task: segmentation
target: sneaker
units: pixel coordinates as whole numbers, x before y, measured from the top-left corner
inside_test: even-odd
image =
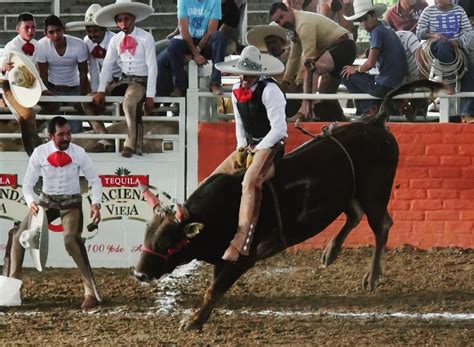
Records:
[[[111,144],[106,144],[98,142],[86,150],[87,152],[94,153],[98,153],[109,152],[107,153],[115,152],[115,146]]]

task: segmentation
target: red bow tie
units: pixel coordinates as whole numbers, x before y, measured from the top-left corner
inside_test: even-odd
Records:
[[[134,55],[136,50],[137,44],[136,40],[132,37],[129,35],[125,35],[119,46],[119,53],[121,54],[127,51],[128,50],[132,56],[133,55]]]
[[[97,59],[102,59],[105,57],[106,53],[106,49],[102,48],[98,43],[91,52],[91,56]]]
[[[35,50],[35,48],[33,44],[29,42],[27,42],[22,46],[22,50],[26,55],[31,56],[32,56]]]
[[[62,151],[57,151],[49,155],[47,159],[50,164],[54,167],[62,167],[67,165],[72,162],[72,160],[70,156],[66,153]]]
[[[238,88],[233,90],[233,92],[238,102],[244,102],[248,101],[252,99],[252,90],[249,88],[240,87]]]

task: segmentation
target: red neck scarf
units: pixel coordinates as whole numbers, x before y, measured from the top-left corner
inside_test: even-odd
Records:
[[[129,35],[125,35],[125,36],[119,45],[119,53],[121,54],[127,51],[128,50],[129,51],[131,55],[135,55],[137,44],[136,40],[131,36]]]
[[[250,88],[239,87],[239,88],[233,90],[233,92],[238,102],[240,102],[240,103],[248,101],[252,99],[253,92],[252,91]]]
[[[106,49],[102,48],[98,43],[91,52],[91,56],[97,59],[102,59],[105,57],[106,53]]]
[[[57,151],[49,155],[47,159],[50,164],[54,167],[62,167],[67,165],[71,163],[72,161],[71,157],[66,153],[62,151]]]
[[[22,51],[28,56],[32,56],[35,50],[35,48],[33,44],[29,42],[26,42],[22,47]]]

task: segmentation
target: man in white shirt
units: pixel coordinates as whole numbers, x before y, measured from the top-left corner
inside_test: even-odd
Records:
[[[30,155],[35,147],[41,142],[37,134],[36,119],[36,114],[32,108],[23,107],[14,97],[12,93],[8,81],[8,72],[14,67],[9,56],[11,51],[21,52],[32,59],[33,64],[36,64],[35,57],[37,50],[38,41],[34,39],[36,32],[36,24],[33,15],[29,13],[23,13],[18,16],[16,28],[18,35],[6,44],[0,59],[1,70],[2,74],[5,78],[2,82],[3,96],[12,113],[16,115],[21,127],[22,134],[22,138],[26,152]],[[42,83],[42,91],[47,89]]]
[[[81,40],[72,36],[64,34],[64,26],[60,19],[55,15],[51,15],[46,18],[44,22],[45,37],[38,41],[38,52],[36,56],[41,77],[43,81],[54,94],[59,95],[87,95],[89,91],[88,72],[88,60],[89,54],[86,44]],[[82,122],[78,120],[70,122],[73,133],[77,133],[82,131]],[[48,110],[49,113],[57,113],[60,104],[56,103],[57,108]],[[80,104],[76,104],[75,107],[81,113]]]
[[[48,127],[50,141],[36,148],[30,158],[28,166],[23,182],[23,190],[25,201],[29,209],[29,214],[23,221],[14,236],[11,258],[10,276],[16,278],[20,276],[24,255],[24,249],[20,243],[21,233],[28,228],[28,222],[31,215],[37,215],[40,206],[45,207],[48,223],[60,216],[64,232],[64,238],[65,248],[80,270],[84,282],[85,298],[81,307],[85,312],[96,308],[101,300],[95,285],[86,249],[81,238],[83,227],[82,199],[79,180],[80,172],[84,174],[91,188],[91,205],[90,214],[93,222],[97,224],[100,220],[100,206],[102,191],[101,181],[94,169],[92,161],[82,148],[71,142],[71,130],[67,120],[63,117],[58,116],[51,120]],[[38,198],[33,189],[41,175],[43,179],[42,192]]]
[[[85,30],[87,34],[83,39],[88,48],[89,56],[89,69],[91,92],[96,93],[98,89],[100,72],[102,68],[104,60],[110,41],[115,34],[106,28],[99,26],[95,23],[95,15],[102,7],[98,4],[92,4],[86,12],[84,21],[66,23],[66,28],[68,31],[75,30]],[[115,152],[114,144],[109,140],[99,140],[93,147],[85,149],[89,152]],[[98,109],[91,102],[83,102],[82,106],[86,114],[91,115],[99,113],[103,114],[106,108]],[[108,134],[103,122],[97,121],[89,121],[95,133],[100,134]],[[115,61],[112,68],[112,72],[114,80],[118,80],[121,75],[121,69]]]
[[[243,168],[247,168],[242,184],[242,196],[240,206],[238,228],[234,238],[221,259],[233,262],[237,261],[240,255],[249,255],[252,240],[259,214],[261,198],[261,191],[263,183],[273,177],[275,170],[274,163],[280,159],[284,151],[284,141],[287,136],[287,127],[285,111],[286,101],[285,96],[274,79],[265,77],[282,73],[284,69],[283,63],[276,58],[267,54],[262,54],[255,46],[248,46],[242,51],[241,58],[222,63],[218,63],[215,67],[224,73],[236,75],[240,75],[240,81],[233,86],[232,100],[235,118],[237,145],[237,150],[230,154],[214,171],[212,175],[219,173],[233,173]]]
[[[154,39],[152,35],[144,30],[135,26],[135,22],[145,19],[153,13],[153,8],[142,3],[117,1],[117,3],[106,6],[97,12],[95,18],[97,25],[108,27],[117,26],[120,31],[110,41],[101,72],[98,90],[92,101],[101,108],[105,101],[106,92],[110,94],[116,94],[121,88],[124,93],[123,108],[128,130],[127,136],[122,151],[122,156],[128,158],[135,153],[141,155],[143,129],[141,123],[141,109],[144,98],[145,102],[145,113],[150,113],[153,109],[156,90],[157,68]],[[123,72],[118,84],[107,85],[113,80],[113,64],[117,61]]]

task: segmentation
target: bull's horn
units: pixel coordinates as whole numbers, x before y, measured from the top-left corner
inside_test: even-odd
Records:
[[[204,227],[205,226],[201,223],[194,222],[185,226],[184,231],[188,239],[189,238],[190,239],[196,237]]]
[[[189,212],[185,206],[179,203],[177,203],[176,206],[177,210],[176,213],[176,217],[180,222],[189,219]]]
[[[153,194],[150,190],[148,186],[140,182],[139,184],[139,188],[141,192],[143,197],[144,197],[148,204],[153,210],[160,205],[160,201],[158,197]]]

